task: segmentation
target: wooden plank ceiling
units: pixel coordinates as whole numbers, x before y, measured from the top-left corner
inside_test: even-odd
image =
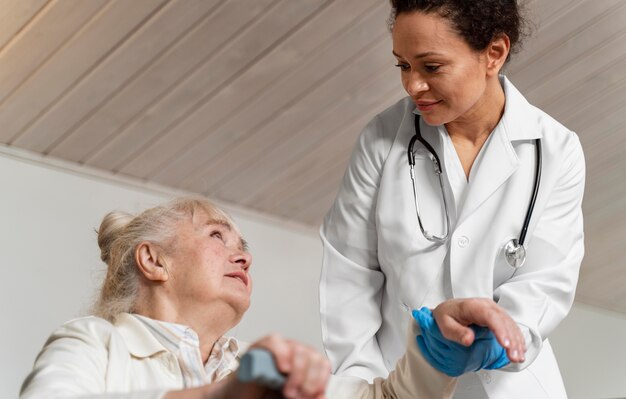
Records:
[[[358,132],[371,117],[403,96],[387,31],[388,1],[373,0],[0,0],[0,143],[148,181],[196,192],[316,227],[332,201]],[[578,300],[626,313],[626,178],[626,3],[622,0],[533,0],[527,6],[536,25],[534,35],[506,72],[532,102],[578,133],[586,152],[588,171],[585,205],[587,251],[578,291]]]

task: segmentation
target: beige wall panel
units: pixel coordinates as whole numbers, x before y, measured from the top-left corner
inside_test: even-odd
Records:
[[[330,209],[333,204],[336,194],[338,187],[336,187],[335,190],[328,193],[324,196],[320,198],[315,202],[310,205],[313,205],[309,208],[296,214],[296,217],[300,220],[305,221],[309,225],[315,226],[319,228],[322,224],[325,216]]]
[[[293,193],[305,190],[311,182],[321,176],[335,173],[343,176],[345,165],[338,163],[349,157],[360,132],[376,113],[385,109],[402,98],[399,87],[384,87],[391,82],[389,74],[381,74],[376,85],[382,89],[377,92],[371,91],[366,97],[368,101],[367,108],[375,111],[365,113],[359,103],[346,96],[339,101],[336,107],[327,114],[321,116],[318,123],[303,130],[270,154],[277,164],[266,175],[259,178],[260,183],[243,185],[246,189],[246,194],[241,201],[245,205],[273,212],[285,198]],[[300,141],[307,141],[304,146]]]
[[[198,0],[179,3],[178,7],[193,7],[193,19],[186,19],[175,22],[184,26],[185,32],[169,45],[167,49],[153,60],[140,75],[125,84],[93,114],[76,128],[53,148],[49,153],[67,160],[81,161],[111,139],[118,130],[149,104],[158,100],[171,86],[186,76],[199,61],[210,55],[211,46],[205,52],[205,44],[212,42],[208,38],[216,33],[206,27],[212,25],[213,21],[205,16],[213,11],[218,3],[225,4],[217,0]],[[201,20],[203,29],[195,29]]]
[[[590,0],[533,0],[525,1],[523,0],[519,2],[525,5],[524,11],[527,18],[529,18],[533,29],[540,29],[552,23],[569,8],[576,7],[578,4]]]
[[[281,18],[288,19],[295,16],[293,12],[300,11],[307,15],[307,3],[293,2],[289,4],[284,15],[275,11],[281,7],[281,3],[255,2],[253,10],[256,14],[250,14],[245,0],[229,4],[237,7],[229,10],[232,16],[228,21],[222,20],[223,28],[214,35],[221,42],[210,59],[187,80],[183,82],[159,102],[147,110],[138,120],[128,127],[113,145],[123,152],[123,157],[116,156],[117,163],[113,167],[123,173],[137,175],[138,171],[133,171],[127,166],[153,150],[157,143],[172,128],[187,120],[188,116],[196,111],[199,105],[211,98],[231,80],[235,78],[266,50],[270,43],[284,35],[298,20],[271,24]],[[160,148],[161,161],[166,161],[176,154],[177,147],[164,146]],[[173,141],[181,140],[187,144],[186,136],[196,132],[184,130],[181,137],[172,137]],[[127,149],[120,148],[123,144]],[[245,19],[240,17],[245,14]]]
[[[585,257],[580,271],[579,282],[577,288],[577,294],[588,295],[589,291],[598,288],[598,280],[593,278],[607,272],[602,271],[609,265],[607,259],[615,258],[609,253],[615,250],[615,246],[606,245],[606,240],[600,240],[607,238],[605,233],[609,232],[605,230],[595,234],[594,240],[599,242],[591,244],[586,239],[585,248]],[[585,226],[587,238],[591,231],[588,226]],[[590,257],[594,258],[595,262],[587,262]],[[601,277],[606,279],[606,276]]]
[[[352,94],[378,74],[382,68],[393,69],[389,55],[381,57],[381,51],[389,46],[387,35],[383,34],[380,38],[343,65],[326,80],[317,84],[308,90],[287,109],[268,123],[251,132],[247,136],[216,156],[205,160],[201,166],[190,172],[187,178],[181,180],[180,187],[194,186],[197,179],[204,181],[206,176],[213,176],[212,182],[206,186],[206,191],[220,197],[229,191],[229,182],[238,184],[259,183],[263,181],[256,172],[260,170],[259,164],[274,165],[275,160],[265,156],[272,150],[290,139],[311,124],[319,124],[319,118],[330,109],[347,94]],[[247,159],[255,162],[242,163],[234,167],[230,161],[239,158],[244,154]],[[315,137],[320,137],[319,133],[305,138],[304,142],[309,142]]]
[[[339,186],[349,159],[350,152],[353,147],[359,132],[355,124],[351,124],[351,129],[344,131],[342,135],[331,141],[320,142],[320,146],[316,147],[316,153],[323,153],[323,155],[306,160],[304,159],[291,166],[301,172],[296,178],[280,188],[280,194],[271,206],[273,212],[289,219],[296,220],[298,216],[313,208],[320,208],[319,202],[325,202],[321,207],[326,211],[330,208],[330,204]]]
[[[258,97],[251,99],[245,108],[241,109],[224,124],[217,129],[212,129],[207,136],[179,156],[168,168],[176,168],[183,175],[192,171],[206,160],[216,156],[239,140],[254,132],[289,108],[296,101],[334,73],[337,67],[348,61],[381,35],[380,30],[372,29],[373,24],[380,21],[379,14],[383,7],[377,7],[357,23],[345,34],[337,37],[329,46],[296,69],[274,85],[271,90]],[[154,176],[155,181],[160,181],[158,176]],[[206,120],[203,124],[208,124],[211,120]],[[382,6],[387,7],[383,2]]]
[[[571,129],[582,135],[586,132],[587,128],[592,125],[597,121],[607,117],[623,107],[626,103],[626,97],[624,94],[626,91],[626,80],[614,84],[610,84],[603,82],[606,86],[604,91],[594,90],[592,95],[585,96],[587,102],[582,106],[557,113],[546,110]]]
[[[578,32],[593,24],[606,13],[607,8],[618,6],[622,0],[601,0],[567,1],[559,0],[552,6],[552,0],[541,0],[538,5],[539,14],[531,15],[532,21],[537,27],[536,31],[531,31],[532,35],[524,45],[522,52],[515,56],[509,69],[511,74],[518,72],[545,55],[568,39],[569,36]],[[541,13],[545,8],[551,8],[546,15]]]
[[[584,206],[586,211],[585,215],[588,216],[586,223],[591,229],[602,228],[607,225],[615,223],[625,213],[615,213],[616,207],[623,206],[626,200],[626,185],[622,184],[626,167],[626,157],[622,154],[617,153],[610,157],[606,162],[606,167],[601,167],[594,171],[588,170],[586,184],[586,189],[584,201]],[[613,241],[613,245],[622,246],[625,244],[618,241]],[[611,212],[607,211],[611,207]]]
[[[31,24],[16,37],[11,42],[0,54],[0,106],[12,92],[26,79],[52,54],[85,23],[105,4],[105,0],[82,1],[78,0],[64,0],[53,2],[34,18]],[[0,141],[4,142],[5,138],[0,136]]]
[[[155,159],[143,154],[120,170],[135,176],[152,178],[154,174],[166,167],[175,167],[188,160],[198,161],[185,152],[192,147],[196,149],[202,144],[196,140],[201,140],[214,123],[228,117],[230,124],[225,125],[226,140],[235,140],[245,134],[244,126],[252,123],[257,124],[268,116],[267,94],[262,92],[263,106],[258,106],[259,96],[249,96],[245,91],[239,94],[248,106],[249,112],[243,113],[240,109],[228,115],[216,115],[212,112],[210,98],[205,98],[188,114],[186,119],[167,130],[163,136],[149,147],[148,152],[169,153],[169,158]],[[224,67],[223,73],[230,75],[228,80],[219,75],[215,78],[222,84],[216,94],[251,67],[257,58],[266,56],[271,49],[288,38],[286,34],[300,26],[302,22],[307,20],[313,12],[326,3],[319,0],[310,1],[283,1],[276,7],[281,11],[266,13],[262,19],[257,19],[253,28],[231,45],[220,59],[221,64],[215,66]],[[210,151],[198,153],[202,160],[213,155],[223,147],[223,141],[214,135]],[[234,64],[244,69],[233,69]]]
[[[626,103],[622,106],[602,119],[597,119],[591,124],[586,126],[584,133],[578,134],[584,149],[587,162],[588,173],[593,169],[601,173],[597,168],[604,164],[607,151],[615,153],[626,150]]]
[[[619,262],[623,268],[624,259],[623,254],[626,241],[626,233],[623,228],[626,222],[626,190],[619,183],[616,178],[614,184],[605,184],[595,185],[603,190],[602,195],[611,195],[611,198],[620,198],[615,200],[604,201],[594,209],[590,201],[586,202],[584,206],[586,221],[586,243],[589,250],[585,259],[584,264],[594,268],[604,268],[608,261],[615,262]],[[620,255],[618,258],[608,259],[611,252],[605,250],[599,251],[594,248],[610,248],[613,252]],[[624,167],[624,161],[621,166]]]
[[[0,54],[2,50],[16,34],[26,27],[29,22],[42,8],[46,4],[47,0],[2,0],[0,4]]]
[[[352,134],[348,135],[342,142],[337,142],[337,146],[344,149],[343,153],[336,152],[332,158],[319,158],[309,165],[308,171],[318,169],[316,173],[307,173],[305,180],[308,184],[299,188],[294,187],[282,196],[290,200],[277,202],[274,207],[278,213],[295,220],[307,220],[307,223],[319,226],[317,222],[321,220],[332,204],[340,186],[343,175],[349,161],[349,155],[358,137],[359,129],[353,129]]]
[[[604,97],[608,92],[613,91],[619,86],[623,87],[626,82],[626,56],[622,60],[611,65],[607,65],[603,71],[588,77],[581,77],[574,86],[569,86],[569,90],[563,92],[560,98],[550,103],[542,104],[537,105],[541,107],[555,118],[565,124],[565,120],[577,120],[575,116],[590,106],[599,105],[604,102]],[[593,122],[594,113],[590,114],[587,110],[584,114],[588,117],[584,120],[586,126],[588,126],[588,122]],[[572,129],[581,129],[583,125],[579,124],[573,125],[565,125]],[[600,104],[594,104],[597,100]]]
[[[330,187],[330,191],[336,192],[340,184],[335,178],[343,176],[344,169],[359,132],[360,122],[367,123],[367,118],[360,118],[349,125],[347,129],[336,133],[336,137],[318,142],[311,147],[311,152],[304,154],[276,177],[267,181],[259,182],[253,186],[241,185],[248,207],[255,209],[271,209],[271,213],[284,214],[283,210],[285,206],[292,208],[291,201],[304,192],[309,192],[310,188],[322,181],[329,179],[333,181],[334,187]],[[317,198],[310,197],[305,199],[304,203],[299,204],[300,208],[310,207],[310,202],[317,201]],[[286,218],[295,220],[292,214]],[[252,193],[248,193],[249,189]]]
[[[323,178],[317,175],[317,180],[311,182],[307,189],[292,196],[289,202],[285,202],[283,207],[276,208],[277,214],[290,219],[307,220],[307,223],[320,225],[324,215],[330,208],[342,178],[342,174],[338,173],[332,173]],[[344,159],[341,165],[345,167],[348,159]]]
[[[242,63],[240,58],[231,64],[229,59],[222,57],[230,41],[235,40],[240,33],[246,32],[246,26],[250,26],[261,14],[272,10],[272,0],[260,0],[250,3],[244,0],[222,2],[221,7],[204,22],[188,41],[202,40],[204,34],[204,40],[201,46],[195,50],[199,55],[204,57],[199,65],[193,67],[181,81],[176,81],[173,87],[168,87],[165,92],[110,136],[109,141],[84,160],[87,164],[116,171],[145,148],[169,126],[185,115],[193,105],[219,87],[220,81],[217,76],[221,70],[227,72]],[[184,45],[175,51],[182,56],[187,49]],[[182,66],[187,62],[180,60]],[[215,68],[217,63],[221,68]]]
[[[304,192],[308,192],[312,186],[317,184],[321,180],[330,179],[337,184],[330,190],[336,192],[340,184],[335,177],[342,176],[346,164],[359,132],[358,122],[367,123],[366,118],[360,118],[343,131],[339,132],[331,139],[319,141],[311,147],[311,152],[305,154],[287,168],[275,179],[269,179],[266,187],[265,181],[257,183],[254,187],[243,185],[244,197],[249,197],[248,188],[256,188],[255,199],[246,198],[249,208],[270,209],[274,212],[280,213],[286,203],[288,206],[292,199]],[[311,202],[317,201],[317,198],[306,198],[305,203],[300,204],[301,208],[309,207]],[[289,215],[289,219],[295,219]]]
[[[529,101],[541,108],[549,104],[560,101],[567,97],[563,94],[575,87],[581,79],[588,79],[599,74],[603,74],[604,70],[617,62],[622,62],[626,57],[626,31],[613,39],[595,48],[584,56],[579,59],[575,63],[571,63],[560,69],[553,75],[546,79],[538,81],[525,91],[524,94]]]
[[[613,136],[617,130],[622,130],[626,125],[626,104],[623,100],[618,102],[622,105],[617,104],[612,107],[614,112],[612,112],[603,118],[601,119],[595,119],[588,122],[590,123],[585,123],[585,129],[589,135],[585,136],[581,135],[581,139],[586,148],[590,149],[597,145],[599,146],[598,150],[602,151],[601,142],[596,141],[594,135],[609,136]],[[584,138],[590,138],[594,139],[587,142]]]
[[[287,84],[280,84],[292,76],[297,77],[304,66],[316,59],[324,58],[323,50],[332,41],[337,41],[343,31],[349,26],[353,25],[355,19],[359,19],[357,11],[371,8],[378,0],[351,0],[333,3],[291,36],[288,40],[280,45],[221,92],[204,107],[209,112],[217,116],[236,112],[244,106],[248,98],[267,97],[270,91],[282,96],[292,95],[293,88]],[[264,151],[276,141],[282,140],[282,135],[293,133],[275,125],[277,121],[273,121],[243,138],[241,143],[237,142],[228,150],[214,157],[200,159],[197,167],[181,180],[178,170],[166,170],[171,176],[162,176],[164,181],[172,180],[179,186],[194,185],[193,181],[199,177],[203,179],[206,175],[205,169],[209,169],[212,176],[218,176],[225,180],[231,180],[231,173],[222,174],[225,159],[236,156],[233,152],[244,154],[252,159],[259,159],[249,149],[241,146],[250,142],[253,137],[263,136],[262,142],[256,144],[252,151]],[[322,99],[319,110],[316,105],[306,110],[302,118],[310,118],[312,114],[311,109],[315,109],[318,114],[337,97],[335,92]],[[219,126],[208,124],[205,129],[209,132]],[[288,116],[295,117],[295,111],[289,111]],[[352,68],[347,61],[345,68]],[[204,191],[213,187],[204,186]],[[301,121],[296,128],[302,128]],[[213,171],[215,166],[222,169]],[[263,82],[271,83],[266,87]],[[247,93],[244,98],[241,93]],[[294,104],[299,107],[299,101]],[[342,91],[338,87],[336,92]]]
[[[519,88],[522,92],[536,84],[540,84],[544,79],[549,78],[552,74],[578,60],[586,54],[623,31],[626,26],[626,2],[620,2],[619,7],[615,7],[609,12],[605,12],[593,19],[593,23],[589,24],[582,30],[573,26],[575,30],[571,32],[567,31],[561,32],[563,38],[554,43],[546,49],[547,51],[541,58],[525,65],[523,69],[513,73]],[[590,14],[588,18],[596,15]],[[591,13],[593,10],[585,10]],[[563,17],[564,22],[568,19]],[[590,7],[597,10],[598,8]]]
[[[271,87],[272,83],[287,73],[301,67],[305,57],[311,54],[322,43],[333,38],[334,34],[338,31],[346,28],[353,17],[352,12],[376,0],[361,1],[357,0],[349,0],[330,4],[327,8],[323,8],[311,21],[307,21],[284,42],[279,45],[244,72],[237,75],[229,86],[224,88],[207,102],[203,107],[207,119],[211,119],[211,123],[207,124],[206,129],[210,129],[214,124],[241,108],[251,98],[261,95]],[[128,134],[123,134],[119,140],[115,140],[87,162],[96,166],[117,165],[124,155],[136,148],[136,143],[122,147]],[[188,84],[196,83],[203,84],[203,80],[207,80],[206,84],[216,88],[220,83],[214,73],[208,72],[219,68],[212,67],[196,79],[190,80]],[[228,32],[216,31],[214,37],[225,40]],[[229,60],[219,56],[214,62],[221,64]],[[323,21],[325,29],[321,30],[315,21]],[[159,106],[163,109],[163,113],[167,114],[167,109]],[[234,65],[244,65],[243,61]],[[233,69],[229,64],[224,67]],[[172,92],[172,98],[177,97]]]
[[[107,53],[115,49],[132,29],[152,12],[156,4],[154,1],[135,1],[117,0],[110,2],[96,13],[92,20],[76,32],[70,40],[41,68],[26,82],[15,93],[0,109],[0,126],[4,126],[1,135],[8,138],[9,142],[55,103],[97,65]]]
[[[581,280],[577,288],[576,299],[585,302],[602,303],[603,308],[624,312],[626,309],[626,296],[623,288],[626,284],[626,282],[621,275],[623,272],[623,261],[617,260],[608,267],[604,269],[595,269],[589,276]],[[620,254],[615,254],[616,258]]]
[[[277,163],[279,167],[271,168],[267,176],[254,185],[241,185],[246,188],[243,200],[246,206],[259,209],[275,209],[281,207],[277,204],[283,201],[284,197],[296,192],[300,192],[312,184],[312,180],[324,175],[336,173],[343,174],[343,169],[337,165],[337,158],[347,159],[355,144],[359,133],[372,116],[368,113],[354,116],[346,114],[338,118],[346,104],[343,100],[331,113],[321,116],[321,129],[332,133],[318,138],[310,143],[307,151],[298,153],[297,157],[292,158],[289,150],[290,144],[286,143],[272,152],[275,157],[281,159]],[[387,103],[395,102],[398,96],[393,95],[378,104],[382,110]],[[314,126],[301,131],[302,137],[307,134],[313,134]]]
[[[149,4],[165,4],[161,7],[156,7],[153,12],[130,37],[95,68],[86,77],[15,140],[15,144],[21,147],[36,151],[47,153],[55,146],[57,142],[74,129],[111,96],[139,73],[172,42],[191,24],[199,17],[192,6],[179,7],[177,1],[163,3],[152,0],[144,0]],[[191,0],[178,0],[190,4]]]
[[[310,124],[286,131],[289,135],[279,142],[277,142],[265,152],[251,158],[257,161],[248,165],[244,165],[247,169],[229,182],[224,182],[216,193],[217,197],[229,198],[237,195],[240,185],[251,188],[256,187],[260,190],[267,190],[276,179],[309,155],[313,155],[315,159],[327,157],[326,150],[319,151],[319,147],[322,142],[333,142],[338,134],[345,130],[346,126],[351,126],[354,120],[370,119],[374,116],[373,109],[380,109],[381,97],[385,99],[393,96],[397,99],[401,98],[402,94],[395,69],[387,63],[383,62],[376,72],[365,82],[342,93],[338,93],[332,107],[319,114]],[[256,196],[256,190],[250,189],[241,201],[247,204],[252,204],[252,198]],[[277,202],[276,198],[270,203],[264,203],[270,210],[272,205]],[[349,148],[343,148],[346,157],[351,152]],[[274,186],[274,190],[281,193],[281,188]],[[360,130],[368,122],[362,123]],[[335,154],[337,150],[333,150],[331,154]],[[372,110],[364,113],[365,109]],[[258,165],[268,165],[263,167]]]
[[[578,292],[586,296],[594,296],[607,302],[612,303],[608,298],[605,291],[607,284],[615,282],[618,290],[624,291],[626,283],[623,271],[624,265],[624,244],[626,240],[626,234],[623,227],[626,222],[626,200],[620,199],[609,203],[594,211],[584,213],[588,221],[591,217],[601,222],[594,226],[586,222],[586,252],[578,288]],[[615,185],[604,192],[608,194],[621,194],[625,199],[626,190],[615,189],[620,186]],[[626,301],[621,303],[626,306]]]
[[[317,227],[321,225],[323,218],[330,208],[334,200],[340,185],[351,154],[360,133],[364,126],[371,120],[371,116],[367,118],[362,118],[355,123],[351,123],[349,127],[339,136],[331,136],[322,144],[324,148],[317,149],[314,153],[319,155],[314,160],[308,161],[309,165],[319,165],[317,172],[314,167],[310,167],[300,172],[299,180],[308,183],[297,188],[295,184],[284,185],[292,188],[287,192],[283,192],[280,199],[275,202],[273,209],[285,209],[288,217]],[[395,89],[381,96],[380,108],[381,111],[397,102],[400,97]],[[283,198],[290,198],[289,203]],[[333,151],[333,147],[339,148]]]
[[[598,140],[601,144],[596,147],[600,151],[589,150],[585,150],[585,155],[587,159],[587,165],[588,187],[596,181],[595,178],[604,174],[613,173],[621,178],[625,177],[620,175],[620,167],[622,172],[626,172],[626,127],[623,126],[618,130],[611,132],[611,136],[598,136]],[[600,197],[605,203],[608,198],[602,191],[588,191],[586,198],[593,198]],[[626,192],[626,185],[619,184],[619,188],[623,186]]]

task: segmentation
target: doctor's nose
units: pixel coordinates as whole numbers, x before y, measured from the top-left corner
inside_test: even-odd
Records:
[[[404,79],[404,87],[408,95],[412,97],[416,97],[421,93],[429,90],[429,87],[425,79],[417,74],[411,74]]]

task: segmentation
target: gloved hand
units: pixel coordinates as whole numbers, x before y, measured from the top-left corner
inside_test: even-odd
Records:
[[[467,372],[483,369],[497,369],[505,366],[510,363],[505,350],[497,341],[494,335],[486,327],[471,326],[475,333],[475,341],[468,347],[446,339],[442,334],[429,308],[423,308],[419,310],[413,310],[412,315],[421,328],[421,334],[416,337],[418,345],[425,359],[436,369],[452,377],[457,377]]]

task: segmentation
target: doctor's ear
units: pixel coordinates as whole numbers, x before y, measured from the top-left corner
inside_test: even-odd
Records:
[[[149,280],[155,282],[166,282],[169,278],[169,274],[163,257],[161,253],[161,249],[152,243],[148,242],[141,242],[137,247],[135,251],[135,261],[140,272]]]
[[[501,69],[506,62],[509,55],[511,45],[509,37],[505,34],[500,34],[492,39],[485,51],[487,62],[487,72],[488,76],[498,75]]]

